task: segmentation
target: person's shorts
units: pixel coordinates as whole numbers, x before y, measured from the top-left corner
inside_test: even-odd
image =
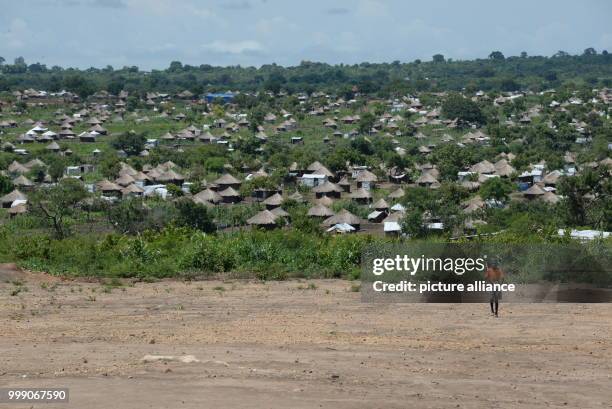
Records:
[[[492,291],[491,293],[490,302],[500,302],[498,301],[502,299],[501,291]]]

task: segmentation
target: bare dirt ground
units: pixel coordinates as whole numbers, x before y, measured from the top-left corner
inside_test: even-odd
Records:
[[[140,283],[107,291],[101,284],[60,280],[41,275],[20,272],[12,266],[0,266],[0,387],[70,387],[70,404],[0,404],[11,408],[352,408],[604,408],[612,408],[612,304],[503,304],[500,319],[488,316],[488,305],[399,304],[387,305],[361,303],[359,293],[351,291],[351,282],[336,280],[297,281],[260,283],[240,281]],[[199,362],[144,362],[145,355],[192,356]]]

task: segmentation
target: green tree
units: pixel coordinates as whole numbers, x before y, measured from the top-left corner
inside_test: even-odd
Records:
[[[122,150],[127,154],[131,156],[139,154],[144,148],[146,141],[146,136],[142,133],[137,133],[134,131],[129,131],[129,132],[118,135],[112,143],[112,145],[115,149]]]
[[[562,207],[564,211],[567,224],[574,226],[585,226],[589,225],[597,228],[610,227],[612,216],[612,209],[610,197],[612,194],[612,183],[607,173],[607,169],[602,169],[600,174],[593,171],[588,171],[581,175],[572,177],[566,177],[562,179],[559,188],[559,192],[564,198],[561,203]]]
[[[167,191],[173,196],[171,197],[180,197],[184,196],[184,193],[180,187],[172,183],[168,183],[166,186]]]
[[[406,234],[412,238],[421,238],[427,236],[427,231],[424,225],[422,215],[422,211],[418,209],[410,209],[406,214],[402,220],[401,224],[402,232]]]
[[[77,94],[82,98],[86,98],[96,92],[96,86],[87,78],[81,74],[73,74],[65,79],[64,84],[67,89]]]
[[[108,220],[115,230],[125,234],[134,234],[142,230],[142,226],[145,225],[145,221],[148,214],[149,210],[140,199],[135,198],[124,200],[114,205],[109,205],[106,210]]]
[[[221,173],[224,171],[224,166],[226,162],[225,158],[219,157],[210,157],[205,160],[204,166],[205,168],[208,172]]]
[[[370,112],[366,112],[361,115],[358,125],[359,132],[362,134],[368,134],[372,128],[376,120],[375,116],[371,113]]]
[[[44,179],[46,174],[46,167],[38,165],[36,165],[29,170],[29,172],[27,172],[26,176],[32,180],[37,183],[41,183]]]
[[[432,59],[434,63],[444,63],[445,61],[445,59],[443,55],[441,54],[435,54]]]
[[[3,195],[8,193],[12,191],[14,188],[13,184],[10,178],[7,176],[0,174],[0,195]]]
[[[217,229],[213,221],[213,215],[205,205],[195,203],[190,199],[186,198],[182,198],[175,203],[178,212],[176,221],[179,226],[185,226],[208,233],[212,233]]]
[[[481,186],[479,191],[482,198],[485,199],[494,199],[503,202],[507,200],[508,196],[512,191],[512,185],[508,180],[497,177],[493,178],[490,178],[484,182]]]
[[[60,179],[63,175],[67,164],[64,160],[60,159],[61,158],[54,157],[54,159],[49,162],[49,166],[47,170],[48,174],[50,175],[52,179],[56,181]]]
[[[176,217],[176,209],[172,204],[161,201],[152,201],[145,204],[141,198],[130,198],[107,206],[105,210],[109,224],[117,231],[124,234],[137,234],[149,230],[156,231],[160,230],[172,222]]]
[[[456,181],[458,172],[467,167],[473,160],[471,151],[460,147],[455,144],[445,144],[433,151],[433,160],[438,167],[441,177],[446,180]]]
[[[178,72],[183,70],[183,64],[179,61],[172,61],[168,69],[169,72]]]
[[[118,174],[121,169],[120,161],[118,157],[115,152],[105,152],[100,160],[99,167],[98,165],[100,171],[105,178],[113,179],[117,178]]]
[[[494,51],[489,54],[489,59],[497,61],[501,61],[505,60],[505,57],[502,52],[498,51]]]
[[[80,202],[88,196],[88,193],[81,182],[75,179],[69,178],[61,180],[57,185],[49,188],[40,189],[33,194],[30,199],[30,203],[33,214],[41,218],[50,224],[57,238],[62,239],[68,236],[70,232],[68,220],[71,216],[75,216],[79,209]]]
[[[470,122],[479,124],[483,124],[485,121],[485,117],[477,103],[459,94],[452,94],[442,103],[442,109],[443,113],[447,118],[452,119],[456,118],[464,122]]]

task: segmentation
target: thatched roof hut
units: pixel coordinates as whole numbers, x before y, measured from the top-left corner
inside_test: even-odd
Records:
[[[328,217],[334,216],[335,213],[330,209],[322,204],[321,205],[320,203],[315,205],[308,210],[307,214],[309,217],[330,218]]]
[[[477,195],[462,204],[464,205],[463,212],[467,214],[472,213],[476,211],[484,208],[486,204],[485,203],[480,196]]]
[[[46,167],[47,165],[41,160],[37,158],[35,159],[33,159],[25,163],[24,166],[28,169],[30,169],[37,166],[40,167]]]
[[[501,159],[495,163],[494,166],[495,170],[495,174],[501,177],[509,177],[516,171],[509,163],[506,159]]]
[[[310,173],[315,174],[321,174],[332,178],[334,177],[334,173],[332,172],[326,167],[319,162],[317,160],[307,167],[307,171]]]
[[[13,161],[8,167],[8,169],[7,169],[9,173],[18,174],[24,174],[28,172],[29,172],[29,168],[24,165],[16,161]]]
[[[128,175],[131,177],[136,181],[146,182],[152,180],[149,176],[141,171],[133,175]]]
[[[110,194],[114,193],[121,192],[122,188],[122,187],[108,180],[102,180],[96,184],[97,189],[100,191],[104,194]]]
[[[373,173],[366,169],[367,170],[362,170],[355,179],[357,183],[370,182],[377,182],[378,180],[377,176]]]
[[[240,194],[233,188],[231,187],[227,187],[227,188],[217,193],[221,196],[224,203],[235,203],[241,200]]]
[[[10,208],[14,201],[19,200],[27,200],[27,198],[23,193],[16,189],[11,192],[1,197],[0,198],[0,203],[1,207],[6,208]]]
[[[277,207],[269,211],[273,214],[278,218],[285,218],[290,216],[290,214],[280,207]]]
[[[51,152],[59,152],[61,149],[60,145],[56,142],[54,141],[45,147],[45,149]]]
[[[563,174],[560,170],[555,170],[545,175],[542,180],[545,185],[548,186],[556,186]]]
[[[526,198],[531,199],[532,199],[543,196],[546,193],[539,185],[535,184],[528,189],[523,192],[523,194]]]
[[[195,203],[204,204],[210,203],[215,204],[220,203],[223,199],[218,193],[210,189],[205,189],[193,196],[192,199]]]
[[[305,202],[304,201],[303,195],[296,191],[291,196],[290,194],[289,199],[293,200],[299,203]]]
[[[337,184],[346,192],[350,192],[351,184],[347,177],[345,175]]]
[[[133,167],[128,164],[124,162],[121,162],[120,165],[121,168],[118,173],[121,176],[125,174],[132,176],[136,175],[138,173]]]
[[[270,210],[271,210],[280,206],[281,206],[284,201],[284,198],[278,193],[276,193],[264,200],[263,203],[269,211]]]
[[[171,183],[176,184],[178,185],[183,183],[185,179],[185,177],[172,169],[168,170],[168,171],[163,173],[156,178],[156,181],[163,183]]]
[[[403,197],[405,193],[404,189],[403,189],[400,187],[393,192],[388,195],[388,198],[393,199],[399,199]]]
[[[371,201],[372,200],[372,196],[369,190],[367,190],[363,188],[359,188],[350,194],[350,198],[355,201],[361,203],[367,203]]]
[[[430,187],[434,188],[437,184],[439,187],[439,183],[438,181],[431,173],[427,172],[423,172],[420,177],[416,180],[416,184],[420,186]]]
[[[230,174],[226,173],[214,181],[213,182],[214,184],[218,186],[220,190],[221,190],[227,187],[238,188],[239,188],[242,182]]]
[[[470,167],[470,172],[472,172],[480,174],[491,174],[495,172],[496,170],[495,166],[490,162],[486,160],[484,160]]]
[[[313,188],[312,190],[315,194],[318,199],[323,196],[327,196],[339,198],[343,190],[341,187],[331,182],[328,181],[324,183]]]
[[[24,188],[26,189],[31,188],[35,186],[35,183],[34,183],[22,174],[21,175],[14,179],[12,183],[13,183],[13,185],[19,188]]]
[[[121,191],[123,196],[140,196],[144,193],[144,189],[133,183],[121,189]]]
[[[347,224],[352,226],[356,229],[360,229],[359,228],[362,222],[362,220],[347,210],[343,209],[338,213],[324,220],[322,224],[325,226],[332,226],[338,224]]]
[[[549,191],[542,195],[541,198],[544,202],[551,204],[555,204],[559,202],[560,201],[560,197],[554,193]]]
[[[21,203],[8,209],[8,214],[12,217],[16,216],[17,215],[27,213],[27,206],[25,203]]]
[[[277,217],[273,213],[268,210],[263,210],[247,220],[247,224],[254,226],[268,228],[272,228],[276,226],[276,221]]]
[[[374,202],[373,208],[376,210],[381,211],[385,211],[389,210],[389,206],[387,202],[382,198],[375,203]]]
[[[120,176],[115,180],[115,183],[121,186],[126,187],[131,184],[135,182],[134,178],[128,174],[124,174]]]
[[[315,201],[316,204],[321,204],[327,207],[331,207],[333,205],[334,201],[333,199],[327,196],[323,196]]]

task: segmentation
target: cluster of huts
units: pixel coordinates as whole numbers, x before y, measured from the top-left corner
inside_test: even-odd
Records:
[[[489,144],[491,139],[483,130],[474,128],[457,137],[458,120],[443,117],[440,106],[424,106],[417,96],[406,97],[384,101],[388,111],[377,116],[371,128],[365,132],[368,140],[379,137],[390,137],[395,152],[402,156],[407,154],[404,136],[419,143],[420,164],[410,169],[381,167],[374,169],[352,163],[342,171],[334,172],[317,160],[302,170],[296,162],[289,167],[287,177],[293,187],[289,192],[282,186],[272,189],[258,189],[249,198],[241,195],[240,188],[244,180],[268,176],[264,168],[243,177],[236,173],[226,173],[207,183],[201,183],[203,189],[193,195],[189,169],[181,169],[170,161],[155,165],[145,165],[139,171],[124,161],[115,180],[101,180],[89,187],[91,191],[109,200],[120,200],[127,197],[171,196],[170,184],[177,186],[195,202],[209,206],[224,206],[242,202],[259,202],[266,208],[247,220],[249,225],[267,228],[284,226],[291,222],[282,205],[288,200],[309,203],[308,216],[319,221],[330,232],[353,232],[374,227],[389,234],[399,234],[405,209],[400,202],[407,187],[414,186],[437,190],[441,185],[439,168],[429,160],[439,143],[453,143],[462,148]],[[37,143],[45,144],[45,151],[71,156],[73,151],[60,145],[62,140],[81,143],[94,142],[109,134],[110,122],[126,120],[127,92],[115,96],[101,90],[70,115],[58,109],[52,121],[26,119],[18,122],[14,117],[0,117],[1,150],[27,155],[26,144]],[[559,201],[557,186],[562,177],[576,175],[586,168],[611,167],[612,159],[608,157],[597,162],[576,163],[576,153],[566,152],[562,169],[549,169],[544,160],[518,172],[513,165],[514,155],[509,152],[474,164],[458,173],[455,182],[474,194],[490,178],[502,178],[512,181],[516,187],[513,199],[538,200],[553,204]],[[204,125],[189,124],[179,131],[170,131],[148,141],[140,155],[145,156],[160,143],[188,150],[188,142],[223,145],[233,151],[233,142],[243,137],[245,129],[251,129],[248,116],[230,103],[223,117],[212,117],[213,113],[204,112]],[[320,118],[321,129],[329,136],[340,138],[357,137],[363,110],[345,114],[357,102],[321,93],[296,95],[301,104],[309,104],[303,115]],[[7,168],[0,171],[12,179],[15,190],[0,198],[1,204],[13,215],[27,212],[27,191],[55,182],[47,174],[35,183],[26,176],[34,169],[47,167],[41,160],[35,159],[23,162],[13,161]],[[187,106],[205,103],[187,90],[176,94],[147,93],[143,101],[151,110],[146,114],[168,119],[172,123],[184,121],[188,116],[182,111],[170,112],[162,108],[163,104],[173,99],[184,101]],[[277,112],[268,112],[252,135],[264,144],[273,135],[292,132],[300,127],[300,121],[290,112],[282,109]],[[552,101],[547,107],[531,106],[519,115],[507,118],[505,126],[527,126],[547,110],[566,112],[573,106],[586,103],[574,96],[566,101]],[[367,209],[368,216],[364,220],[346,210],[332,211],[336,200],[349,200]],[[488,206],[504,205],[473,195],[464,205],[463,212],[470,215]],[[600,90],[593,96],[593,114],[606,117],[604,106],[612,100],[610,90]],[[572,120],[577,144],[589,142],[588,124],[578,120]],[[44,100],[49,94],[27,90],[15,96],[21,100]],[[526,93],[512,93],[495,98],[490,103],[501,106],[514,99],[526,97]],[[65,177],[78,177],[89,165],[77,163],[66,170]],[[435,216],[426,212],[423,218],[430,229],[445,228]],[[148,121],[148,117],[136,115],[131,117],[135,124]],[[432,127],[443,131],[436,137],[426,136]],[[471,99],[478,100],[490,98],[484,93],[478,92]],[[303,136],[291,137],[291,143],[303,143]],[[27,127],[25,132],[12,135],[14,128]],[[483,221],[468,219],[469,228]],[[406,111],[412,113],[411,120],[401,114]],[[555,125],[549,120],[546,124],[553,130]],[[282,93],[273,97],[282,98]]]

